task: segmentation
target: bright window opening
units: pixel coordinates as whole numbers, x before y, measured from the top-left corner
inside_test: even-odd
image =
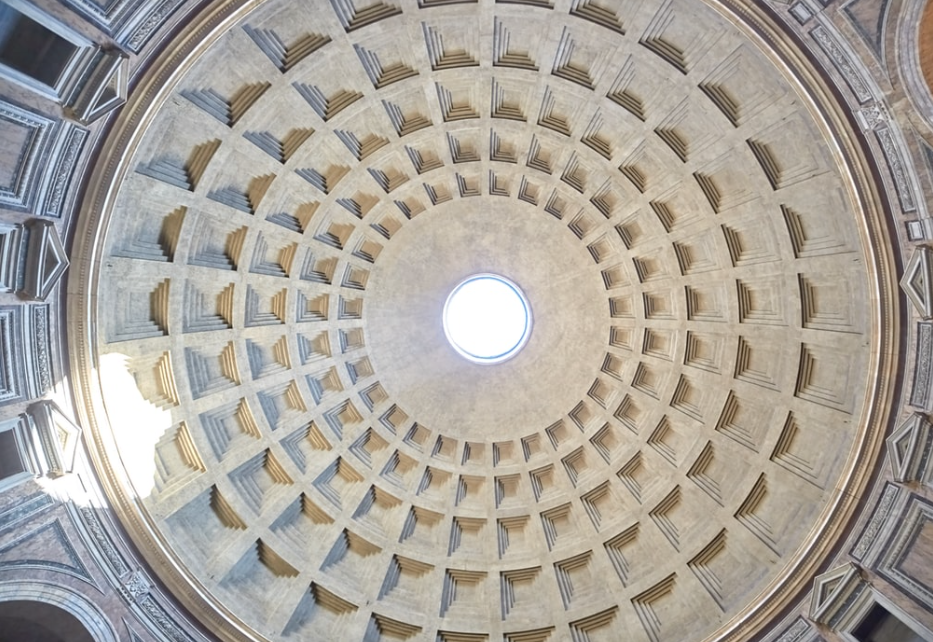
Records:
[[[492,274],[481,274],[468,277],[451,292],[444,307],[443,320],[445,333],[449,342],[460,355],[476,363],[499,363],[512,357],[524,346],[530,334],[531,324],[531,312],[527,301],[518,286],[503,277]]]

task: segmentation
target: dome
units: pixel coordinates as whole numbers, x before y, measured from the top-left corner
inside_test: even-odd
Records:
[[[682,641],[759,639],[796,608],[865,520],[868,492],[878,482],[884,436],[905,416],[898,402],[906,367],[896,278],[906,271],[892,250],[900,238],[864,138],[871,129],[768,4],[735,0],[373,0],[266,0],[260,3],[215,3],[180,18],[131,81],[127,104],[102,128],[72,247],[67,301],[70,373],[92,463],[121,527],[161,588],[210,633],[222,640]],[[476,284],[499,286],[515,317],[459,319]],[[488,349],[461,332],[506,329],[515,334]],[[925,271],[906,289],[923,306]]]
[[[702,640],[750,628],[768,593],[777,602],[842,508],[838,489],[853,477],[879,382],[879,336],[886,307],[873,239],[880,229],[837,147],[846,144],[822,110],[830,107],[737,15],[723,5],[683,2],[611,6],[579,2],[560,12],[548,3],[426,3],[410,12],[382,3],[360,12],[322,2],[307,6],[273,1],[234,14],[216,36],[199,42],[134,123],[109,204],[92,309],[102,402],[128,491],[158,544],[235,624],[262,638],[356,639],[374,630],[407,638],[510,639],[612,638]],[[519,284],[534,309],[534,331],[515,358],[492,365],[470,363],[447,344],[442,317],[449,292],[477,272],[500,274]]]

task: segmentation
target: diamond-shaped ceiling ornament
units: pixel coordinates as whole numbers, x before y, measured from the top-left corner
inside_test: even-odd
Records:
[[[850,562],[817,576],[814,580],[810,609],[810,617],[813,621],[825,624],[844,616],[846,610],[850,609],[852,605],[852,597],[867,586],[861,579],[858,568]]]
[[[925,469],[929,468],[930,452],[929,444],[933,436],[930,422],[921,413],[915,413],[906,420],[887,438],[888,456],[895,480],[900,482],[921,481],[925,476]]]
[[[909,260],[905,268],[905,272],[900,282],[901,287],[922,317],[926,319],[933,317],[933,275],[931,275],[930,257],[931,251],[929,247],[919,246]]]
[[[25,225],[27,235],[26,265],[23,284],[20,292],[29,299],[44,301],[62,276],[69,265],[67,254],[56,229],[51,222],[35,219],[28,221]]]
[[[81,429],[51,401],[43,400],[30,407],[27,414],[31,428],[35,435],[34,442],[42,471],[52,477],[57,477],[72,471],[81,433]]]
[[[128,57],[121,51],[96,48],[92,52],[84,56],[82,69],[74,75],[70,85],[65,89],[63,102],[67,115],[84,124],[89,124],[125,103],[128,89],[129,72]]]

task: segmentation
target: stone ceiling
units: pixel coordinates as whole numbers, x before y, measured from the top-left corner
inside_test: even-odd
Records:
[[[96,324],[98,423],[105,427],[110,461],[153,546],[230,625],[225,635],[263,639],[596,640],[701,640],[738,631],[784,587],[827,531],[831,515],[852,478],[879,377],[879,326],[889,294],[880,294],[872,237],[878,233],[826,109],[727,8],[692,0],[468,2],[269,2],[236,15],[180,65],[135,131],[105,215],[89,311]],[[445,342],[440,313],[450,288],[474,272],[497,272],[521,285],[534,312],[534,334],[518,357],[493,367],[469,363]]]

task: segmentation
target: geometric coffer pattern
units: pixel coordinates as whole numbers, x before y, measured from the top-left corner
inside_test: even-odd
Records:
[[[765,53],[711,8],[688,0],[630,2],[317,2],[300,6],[271,0],[246,15],[196,60],[154,115],[118,193],[100,285],[100,354],[120,358],[102,376],[134,383],[142,407],[156,409],[116,434],[119,448],[154,462],[131,473],[161,535],[202,584],[246,625],[268,638],[348,640],[702,640],[744,609],[804,543],[846,462],[871,378],[869,271],[858,218],[819,124]],[[445,297],[432,286],[470,261],[494,263],[506,252],[516,282],[536,284],[545,262],[581,288],[527,287],[534,311],[551,310],[563,320],[560,341],[549,339],[547,314],[535,319],[540,329],[491,401],[479,394],[478,375],[451,353],[431,352],[438,319],[406,316],[418,293]]]

